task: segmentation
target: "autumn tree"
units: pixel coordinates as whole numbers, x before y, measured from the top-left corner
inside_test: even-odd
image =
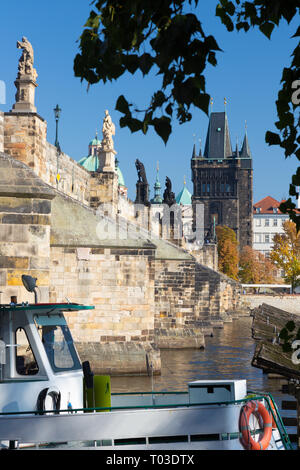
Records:
[[[201,18],[201,1],[193,0],[92,0],[93,8],[87,21],[79,43],[80,52],[76,56],[74,62],[75,76],[87,81],[88,86],[100,82],[114,81],[127,72],[133,75],[140,72],[145,76],[153,72],[161,79],[161,86],[150,96],[145,92],[147,103],[139,107],[122,95],[117,99],[116,108],[122,115],[120,122],[120,127],[127,127],[133,132],[140,131],[146,134],[151,125],[166,143],[172,130],[171,121],[175,117],[181,124],[191,120],[193,106],[208,114],[210,97],[206,90],[205,71],[208,64],[217,66],[217,57],[222,51],[214,36],[203,29]],[[274,29],[278,29],[283,22],[290,23],[300,12],[299,0],[220,0],[216,7],[215,14],[225,26],[228,32],[241,31],[247,32],[253,27],[270,39]],[[284,151],[286,158],[295,155],[300,161],[300,145],[298,108],[300,101],[300,42],[291,54],[291,64],[283,69],[281,85],[276,103],[278,120],[275,124],[279,133],[266,132],[266,142],[270,145],[279,145]],[[300,217],[295,209],[295,205],[290,198],[279,207],[282,212],[288,213],[300,229]],[[300,168],[292,177],[290,188],[290,195],[295,197],[300,181]],[[300,37],[300,26],[295,32],[294,37]]]
[[[276,266],[284,271],[284,278],[287,283],[291,284],[292,292],[294,292],[295,287],[300,284],[300,230],[297,233],[296,224],[289,220],[288,220],[283,224],[284,234],[275,234],[273,241],[273,248],[270,254],[270,258]]]
[[[217,226],[216,229],[217,240],[218,260],[218,268],[221,272],[234,279],[238,281],[238,244],[235,232],[230,228],[226,226]]]
[[[242,283],[247,284],[251,284],[272,283],[275,281],[274,270],[275,272],[275,267],[271,261],[260,252],[256,250],[249,246],[245,246],[240,254],[239,263],[239,278]]]

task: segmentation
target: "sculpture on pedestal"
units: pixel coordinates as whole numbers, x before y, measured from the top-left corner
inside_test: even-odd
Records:
[[[34,80],[32,81],[36,81],[37,75],[38,77],[36,70],[33,66],[34,60],[34,55],[33,48],[31,44],[27,39],[28,38],[24,37],[23,36],[22,41],[17,41],[17,48],[19,49],[23,49],[23,52],[21,57],[19,60],[18,70],[19,70],[18,78],[21,78],[21,75],[25,75],[30,76]]]
[[[103,150],[108,151],[114,150],[114,143],[112,138],[115,134],[115,126],[112,121],[108,110],[105,111],[105,116],[103,121],[102,134],[103,132],[102,146]]]
[[[172,190],[172,184],[170,178],[166,177],[166,184],[165,182],[166,188],[163,195],[163,203],[168,205],[170,206],[177,203],[176,202],[174,191],[173,193]]]
[[[135,203],[143,204],[145,205],[149,205],[149,186],[147,180],[145,169],[143,163],[138,159],[136,159],[135,164],[137,170],[138,176],[138,180],[136,186],[136,198]]]
[[[103,136],[101,146],[98,151],[98,155],[99,165],[97,171],[107,173],[107,172],[111,173],[116,171],[115,168],[115,156],[117,152],[114,149],[114,144],[112,136],[115,135],[115,126],[113,123],[108,110],[105,111],[105,116],[103,120],[102,132]]]
[[[34,63],[34,56],[33,47],[26,37],[22,37],[22,41],[17,41],[17,48],[23,51],[18,63],[18,73],[15,85],[17,90],[15,98],[16,98],[16,102],[13,106],[13,112],[29,112],[36,113],[36,108],[34,104],[35,98],[35,89],[37,86],[36,80],[38,75],[33,65]]]

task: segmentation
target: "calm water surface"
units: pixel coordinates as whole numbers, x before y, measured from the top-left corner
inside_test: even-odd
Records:
[[[162,371],[161,376],[153,377],[153,388],[157,391],[186,391],[188,382],[199,379],[247,379],[247,389],[260,392],[271,392],[279,408],[281,404],[281,399],[292,399],[281,393],[281,388],[284,381],[277,379],[270,379],[259,369],[251,366],[251,362],[255,348],[255,343],[252,338],[251,333],[252,318],[246,317],[225,324],[223,329],[214,329],[214,337],[206,337],[206,348],[202,350],[167,350],[161,351]],[[152,380],[148,377],[112,377],[111,382],[112,392],[129,392],[152,391]]]

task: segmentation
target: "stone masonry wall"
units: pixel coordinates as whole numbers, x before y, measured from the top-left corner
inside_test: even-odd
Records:
[[[156,309],[155,326],[156,342],[160,348],[179,348],[204,347],[204,334],[202,328],[195,325],[196,294],[195,289],[195,261],[157,260],[155,266],[155,305]]]
[[[47,123],[37,113],[15,113],[11,112],[4,114],[4,150],[7,154],[24,163],[34,170],[36,174],[45,182],[75,199],[85,203],[89,205],[90,176],[89,172],[82,167],[73,159],[63,152],[58,152],[56,147],[47,142]],[[1,135],[1,115],[0,117],[0,137]],[[1,145],[1,136],[0,138],[0,147]]]
[[[89,205],[90,193],[90,173],[64,152],[58,153],[56,147],[48,142],[46,142],[46,165],[42,177],[47,183],[76,200],[80,201],[85,204]],[[57,177],[58,173],[60,177],[58,181]]]
[[[187,348],[204,346],[204,335],[212,333],[212,327],[222,327],[224,322],[233,315],[238,316],[242,313],[240,301],[240,289],[238,283],[215,271],[194,261],[156,260],[155,269],[155,304],[156,308],[155,325],[156,343],[162,348]]]
[[[50,229],[51,199],[55,196],[49,188],[40,180],[23,164],[5,155],[0,153],[0,288],[2,292],[1,303],[9,303],[11,295],[17,296],[19,302],[26,301],[34,302],[33,294],[26,291],[22,283],[21,274],[27,274],[37,278],[39,287],[38,296],[39,301],[46,302],[49,296],[50,245]]]
[[[51,251],[51,276],[50,301],[57,302],[64,301],[68,298],[75,302],[96,306],[94,310],[68,315],[68,320],[81,360],[89,360],[94,371],[100,373],[107,373],[111,375],[142,373],[146,372],[146,355],[147,351],[156,372],[160,370],[160,360],[159,353],[153,344],[154,340],[154,283],[153,250],[137,250],[110,248],[66,248],[52,246]]]
[[[0,152],[4,152],[4,113],[0,111]]]

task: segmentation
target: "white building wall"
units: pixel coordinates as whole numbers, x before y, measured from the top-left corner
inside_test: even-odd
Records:
[[[272,249],[273,243],[273,239],[275,234],[281,234],[284,232],[283,227],[284,222],[289,219],[288,215],[282,214],[261,214],[257,213],[253,215],[253,249],[261,252],[265,255],[269,253]]]

